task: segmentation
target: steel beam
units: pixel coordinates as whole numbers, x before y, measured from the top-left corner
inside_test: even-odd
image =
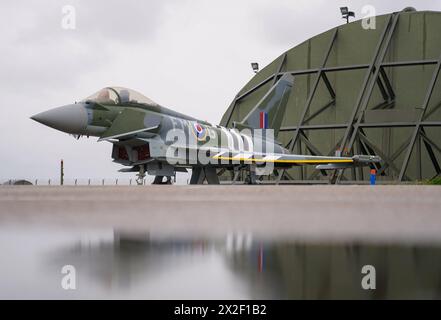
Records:
[[[391,101],[384,101],[380,103],[376,106],[370,109],[373,110],[380,110],[385,109],[390,106],[394,104],[396,102],[393,100]],[[361,125],[363,125],[362,123]]]
[[[437,60],[416,60],[414,61],[408,61],[388,62],[384,62],[380,65],[383,67],[404,67],[409,66],[426,65],[437,64]]]
[[[322,125],[304,125],[300,126],[300,130],[313,130],[332,129],[339,129],[346,128],[347,126],[347,124],[326,124]],[[282,131],[287,132],[292,131],[296,131],[298,127],[296,126],[289,126],[285,127],[281,127],[279,131],[282,132]]]
[[[375,128],[396,127],[411,127],[415,126],[415,122],[379,122],[375,123],[361,123],[358,128]],[[347,124],[343,123],[344,124],[335,124],[313,125],[303,125],[299,128],[304,131],[313,130],[339,129],[343,129],[347,127]],[[420,123],[421,127],[437,127],[441,126],[441,121],[424,121]],[[281,132],[285,132],[294,131],[298,128],[294,126],[288,126],[286,127],[281,127],[280,130]]]
[[[319,84],[322,77],[323,69],[326,65],[328,59],[338,33],[338,28],[335,28],[334,32],[331,36],[331,39],[329,43],[321,64],[318,70],[315,81],[312,88],[311,92],[310,92],[300,117],[298,121],[297,129],[294,133],[289,149],[292,153],[298,138],[300,132],[300,128],[304,121],[304,119],[308,111],[314,97]]]
[[[419,135],[416,140],[416,148],[417,152],[416,157],[416,164],[417,180],[421,181],[422,177],[422,173],[421,158],[421,136]]]
[[[334,99],[332,100],[316,111],[306,119],[302,122],[307,123],[320,114],[329,107],[335,104],[335,100]]]
[[[329,92],[332,99],[335,100],[336,96],[335,90],[333,88],[325,72],[322,73],[322,78]]]
[[[441,150],[433,141],[428,138],[425,132],[424,128],[421,128],[420,133],[421,138],[422,138],[427,151],[437,174],[438,176],[441,172],[441,169],[434,152],[433,151],[432,146],[436,148],[440,153],[441,151]]]
[[[383,100],[388,101],[389,101],[390,98],[387,91],[386,92],[385,86],[384,86],[381,78],[379,76],[376,80],[378,86],[380,90],[380,92],[382,96]]]
[[[426,113],[424,117],[424,119],[427,119],[441,107],[441,102],[439,102],[436,106],[432,108],[433,109],[429,111],[431,112],[427,112],[426,110]]]
[[[364,85],[359,95],[359,99],[355,107],[349,122],[350,126],[348,127],[342,142],[341,149],[350,152],[350,150],[357,134],[358,129],[363,117],[363,113],[366,109],[368,104],[374,87],[380,71],[380,65],[383,61],[395,29],[400,14],[394,14],[390,16],[379,42],[370,67],[365,79]],[[354,127],[352,124],[358,112],[359,116]],[[351,132],[352,134],[347,147],[346,142]],[[370,76],[373,71],[373,77]],[[370,78],[372,81],[369,82]]]
[[[316,156],[320,156],[322,155],[320,151],[310,142],[304,134],[305,133],[301,132],[300,136],[301,142],[302,140],[305,144],[306,148],[310,151],[311,155]],[[320,170],[323,176],[327,176],[326,170]],[[301,167],[302,171],[302,178],[303,176],[303,167]],[[299,140],[299,144],[300,146],[300,142]]]
[[[393,165],[393,161],[406,149],[406,147],[411,139],[409,138],[398,148],[397,149],[392,155],[388,158],[390,162],[387,162],[385,161],[383,166],[381,167],[380,168],[377,173],[378,175],[382,175],[385,170],[389,167],[389,163],[392,163]],[[397,174],[399,174],[399,168],[395,167],[396,169]]]
[[[394,100],[396,96],[389,79],[382,65],[380,68],[380,73],[382,78],[383,78],[386,88],[387,89],[390,100]]]
[[[277,70],[277,73],[274,74],[273,83],[272,81],[272,86],[273,86],[277,83],[278,77],[278,76],[281,72],[284,66],[286,61],[287,55],[285,52],[281,60],[281,62]]]
[[[367,138],[364,134],[360,133],[359,136],[360,138],[366,142],[366,144],[370,146],[376,154],[380,156],[385,163],[388,163],[388,166],[392,169],[398,173],[399,173],[399,168],[397,168],[393,162],[393,160],[385,155],[380,149]]]
[[[441,67],[441,55],[440,55],[437,63],[433,72],[432,78],[429,85],[421,110],[420,116],[418,118],[416,123],[415,128],[411,137],[411,140],[404,159],[400,174],[398,180],[402,181],[410,159],[413,148],[421,127],[421,123],[424,118],[425,112],[428,106],[436,83],[438,78]]]
[[[254,92],[266,84],[270,81],[277,77],[283,76],[285,74],[290,74],[294,76],[303,75],[313,74],[319,72],[319,68],[311,68],[313,69],[295,70],[291,70],[283,72],[273,74],[262,81],[253,87],[249,89],[243,93],[237,96],[235,100],[237,101],[241,100],[250,94]],[[396,67],[426,65],[436,64],[438,60],[418,60],[414,61],[388,62],[381,63],[381,67]],[[322,69],[323,73],[335,72],[344,71],[350,71],[364,69],[368,69],[371,64],[358,64],[354,65],[350,65],[331,67],[326,67]]]
[[[345,153],[349,153],[349,148],[345,149],[347,141],[351,134],[354,138],[350,140],[355,141],[355,137],[357,133],[357,128],[354,128],[354,123],[358,114],[360,109],[363,109],[365,102],[365,95],[368,85],[371,92],[376,81],[377,76],[372,77],[372,73],[378,74],[386,50],[382,50],[385,46],[387,50],[390,39],[388,33],[392,28],[392,32],[398,18],[398,14],[391,14],[381,34],[373,55],[373,57],[366,73],[358,96],[352,112],[341,143],[340,149]],[[344,170],[335,170],[332,181],[333,180],[337,182],[341,179]],[[358,119],[362,119],[362,114],[360,114]],[[383,45],[385,40],[387,38],[386,45]],[[373,85],[369,86],[370,81]],[[369,80],[374,79],[373,82]],[[389,35],[391,35],[390,31]]]
[[[425,140],[439,152],[441,153],[441,148],[432,140],[428,137],[424,130],[424,128],[422,128],[421,131],[422,131],[421,134],[424,140]]]

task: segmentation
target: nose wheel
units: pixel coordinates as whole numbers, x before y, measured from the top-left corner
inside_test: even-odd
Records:
[[[156,175],[152,184],[173,184],[172,176],[164,176]],[[136,181],[137,185],[144,185],[145,178],[146,174],[146,170],[144,165],[140,165],[139,167],[139,171],[137,175]],[[174,176],[174,182],[176,182],[176,176]]]
[[[136,181],[137,185],[143,185],[144,183],[144,179],[146,175],[144,166],[143,165],[139,167],[139,173],[137,175]]]

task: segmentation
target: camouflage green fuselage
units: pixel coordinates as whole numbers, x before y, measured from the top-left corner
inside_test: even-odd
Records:
[[[121,105],[108,105],[88,102],[89,127],[103,128],[95,135],[100,136],[100,140],[106,140],[112,142],[114,146],[112,154],[114,161],[128,166],[132,166],[153,161],[172,161],[174,165],[186,167],[203,164],[224,165],[230,165],[232,161],[222,161],[218,159],[213,159],[213,155],[217,154],[222,151],[239,154],[246,152],[267,152],[286,153],[287,151],[272,139],[268,134],[271,130],[254,130],[245,128],[240,131],[236,129],[231,129],[211,124],[157,105],[152,105],[136,103],[129,103]],[[131,133],[125,140],[121,133]]]

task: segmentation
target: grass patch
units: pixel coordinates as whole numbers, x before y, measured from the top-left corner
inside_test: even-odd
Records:
[[[441,185],[441,177],[436,177],[430,180],[428,180],[426,184],[433,185]]]

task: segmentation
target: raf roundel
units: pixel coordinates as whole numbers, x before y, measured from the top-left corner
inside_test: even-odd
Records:
[[[200,140],[205,140],[206,136],[206,130],[202,125],[198,123],[194,123],[193,125],[197,139]]]

